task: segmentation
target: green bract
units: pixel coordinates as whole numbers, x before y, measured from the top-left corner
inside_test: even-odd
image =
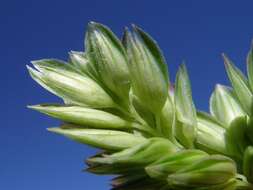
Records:
[[[168,92],[168,84],[169,86],[168,74],[166,64],[162,55],[157,45],[147,34],[137,27],[134,26],[134,31],[132,35],[127,29],[123,39],[127,51],[129,63],[129,68],[131,76],[131,86],[133,90],[133,94],[137,96],[142,105],[148,109],[151,112],[155,114],[161,110],[167,98]]]
[[[133,122],[127,121],[116,115],[100,110],[83,107],[77,106],[70,106],[50,105],[37,105],[28,107],[38,111],[46,114],[52,117],[54,117],[66,122],[72,123],[81,126],[87,127],[114,129],[118,129],[125,130],[129,128],[132,128]]]
[[[142,137],[129,133],[117,131],[109,130],[88,129],[84,129],[69,125],[65,125],[61,127],[63,128],[49,128],[48,130],[56,133],[61,134],[78,142],[94,146],[95,147],[102,148],[108,150],[121,150],[125,148],[131,147],[135,145],[146,141],[146,139]]]
[[[236,68],[230,60],[224,55],[224,59],[227,73],[229,78],[231,82],[232,87],[233,87],[238,99],[245,111],[245,112],[250,113],[252,100],[252,93],[249,86],[247,79],[245,77],[238,68]]]
[[[216,153],[227,154],[227,149],[225,139],[225,134],[226,132],[224,128],[210,115],[206,113],[200,112],[199,111],[197,120],[198,122],[197,126],[197,130],[196,141],[195,140],[196,147],[206,151],[210,153]]]
[[[245,114],[240,105],[236,99],[234,94],[233,93],[230,89],[226,87],[221,85],[217,85],[210,99],[210,111],[213,116],[221,123],[226,127],[227,126],[229,126],[232,121],[237,118],[241,116],[245,115]]]
[[[130,82],[129,73],[127,65],[127,59],[125,51],[122,44],[112,32],[106,27],[100,24],[94,23],[89,23],[88,30],[86,36],[86,41],[85,46],[86,44],[87,57],[89,58],[92,75],[117,97],[114,97],[120,99],[120,103],[128,100],[129,91],[130,87]]]
[[[106,93],[104,89],[100,86],[93,80],[87,76],[81,74],[74,68],[70,65],[56,60],[40,60],[38,61],[32,61],[33,65],[39,70],[37,71],[29,67],[28,68],[30,73],[34,80],[38,82],[42,86],[46,89],[58,96],[71,103],[84,106],[100,108],[109,107],[115,107],[115,104],[110,96]]]
[[[247,58],[247,68],[248,80],[243,74],[228,58],[224,56],[227,73],[230,80],[232,88],[221,85],[217,85],[210,99],[210,114],[196,109],[192,97],[191,86],[185,64],[181,65],[175,79],[175,88],[169,78],[166,62],[156,42],[145,32],[137,26],[133,26],[132,32],[126,29],[121,41],[108,27],[98,23],[91,22],[88,26],[85,39],[85,52],[73,51],[69,52],[69,61],[65,62],[54,59],[44,59],[32,62],[34,68],[28,66],[29,73],[33,79],[43,87],[63,100],[62,104],[42,104],[27,107],[63,121],[59,127],[49,128],[49,131],[65,136],[77,142],[98,148],[103,151],[91,157],[86,160],[87,166],[86,171],[102,175],[117,175],[112,181],[113,190],[253,190],[253,131],[253,53],[251,48]]]
[[[186,188],[197,187],[197,188],[210,186],[210,188],[213,186],[222,184],[226,184],[231,178],[235,177],[236,171],[235,165],[232,160],[223,156],[213,155],[206,158],[202,158],[197,162],[187,166],[184,168],[173,174],[169,175],[167,179],[171,187],[184,187]]]
[[[174,95],[175,100],[176,112],[176,122],[175,133],[176,137],[180,142],[182,144],[186,147],[191,149],[194,145],[193,144],[195,139],[196,131],[197,120],[195,107],[192,100],[191,89],[189,80],[187,72],[185,65],[181,65],[177,74],[176,80],[175,93],[175,97]]]

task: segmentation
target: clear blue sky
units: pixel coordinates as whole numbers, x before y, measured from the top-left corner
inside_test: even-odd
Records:
[[[253,1],[217,0],[208,1],[198,0],[174,0],[167,1],[163,0],[147,1],[127,0],[123,1],[115,0],[100,1],[96,0],[88,1],[82,0],[78,1],[50,0],[37,1],[33,0],[0,0],[0,27],[1,95],[0,166],[0,189],[7,190],[104,190],[109,189],[108,177],[97,177],[93,175],[81,172],[84,158],[94,153],[95,150],[83,145],[76,144],[62,137],[49,133],[45,129],[51,126],[56,126],[59,122],[43,115],[27,109],[25,105],[58,101],[56,97],[47,92],[30,79],[25,67],[32,60],[44,58],[54,58],[67,59],[67,53],[71,50],[83,50],[83,38],[87,23],[92,20],[106,24],[118,35],[122,34],[123,26],[134,23],[142,27],[156,39],[163,50],[168,62],[172,81],[177,69],[182,60],[186,62],[192,82],[194,100],[199,109],[207,110],[209,96],[216,83],[228,84],[225,74],[223,63],[220,54],[225,51],[239,67],[245,70],[245,57],[250,45],[253,34]]]

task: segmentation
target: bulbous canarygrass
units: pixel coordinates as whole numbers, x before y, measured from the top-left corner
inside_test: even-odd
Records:
[[[49,131],[65,136],[77,142],[98,148],[103,151],[86,160],[87,166],[86,171],[103,175],[118,175],[112,182],[113,190],[181,190],[185,189],[196,190],[252,190],[253,176],[252,172],[253,150],[253,108],[252,104],[253,80],[253,54],[251,48],[247,60],[247,68],[248,78],[225,57],[226,70],[233,88],[218,85],[212,95],[210,102],[210,114],[196,110],[192,97],[191,86],[187,70],[184,64],[180,66],[176,76],[175,89],[170,82],[166,62],[156,42],[145,32],[137,26],[133,26],[133,32],[126,29],[121,41],[109,28],[99,23],[91,22],[88,26],[85,39],[85,52],[75,51],[70,51],[68,62],[52,59],[44,59],[32,62],[34,68],[28,67],[31,77],[43,87],[63,100],[62,104],[43,104],[28,107],[63,121],[59,127],[48,128]]]

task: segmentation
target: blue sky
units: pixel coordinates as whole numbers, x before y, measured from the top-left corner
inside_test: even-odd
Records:
[[[1,95],[2,103],[1,109],[0,154],[0,189],[9,190],[104,190],[109,189],[108,177],[101,177],[81,172],[84,166],[83,159],[97,151],[93,149],[70,141],[62,137],[49,133],[45,129],[51,126],[57,126],[59,122],[36,112],[26,109],[26,104],[33,104],[60,101],[55,97],[47,92],[30,79],[25,67],[32,60],[44,58],[57,58],[66,60],[69,50],[83,50],[83,39],[87,23],[92,20],[106,24],[120,37],[123,27],[132,23],[139,25],[152,35],[159,43],[167,59],[172,81],[180,62],[185,61],[192,81],[193,97],[198,108],[204,110],[208,110],[208,99],[216,83],[228,84],[221,56],[222,51],[227,53],[240,69],[245,70],[245,57],[253,37],[253,1],[218,0],[206,1],[197,0],[143,1],[126,0],[122,1],[111,0],[103,1],[96,0],[86,1],[45,0],[41,1],[31,0],[0,0],[0,50],[1,71],[0,80],[2,88]]]

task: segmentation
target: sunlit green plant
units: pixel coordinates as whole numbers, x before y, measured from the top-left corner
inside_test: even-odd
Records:
[[[104,150],[93,157],[87,159],[87,171],[97,174],[118,175],[112,181],[113,190],[181,190],[185,189],[198,190],[235,190],[252,189],[253,177],[253,109],[252,105],[253,87],[253,54],[251,50],[248,56],[248,80],[224,55],[226,69],[233,88],[217,85],[210,99],[210,114],[197,111],[192,100],[190,83],[185,65],[181,65],[176,76],[175,87],[170,84],[169,75],[166,62],[157,44],[150,36],[137,26],[133,26],[132,32],[126,29],[120,41],[106,26],[92,22],[88,26],[85,41],[85,52],[70,52],[69,61],[66,62],[54,59],[45,59],[32,62],[34,68],[27,66],[31,77],[43,87],[63,100],[64,104],[46,104],[30,106],[28,107],[63,121],[62,125],[57,128],[49,128],[48,130],[68,137],[78,142]]]

